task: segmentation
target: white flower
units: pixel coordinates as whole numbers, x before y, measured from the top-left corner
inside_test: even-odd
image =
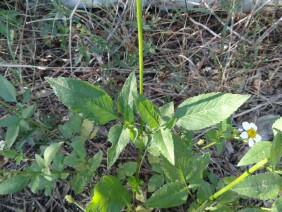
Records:
[[[4,140],[0,140],[0,150],[3,150],[5,146],[5,141]]]
[[[250,147],[255,146],[253,145],[257,142],[260,142],[262,138],[257,132],[257,126],[253,123],[243,122],[242,125],[244,131],[240,134],[240,137],[243,139],[248,139],[248,143]]]

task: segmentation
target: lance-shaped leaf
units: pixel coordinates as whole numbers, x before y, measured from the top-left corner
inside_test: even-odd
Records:
[[[270,158],[273,169],[274,171],[275,169],[275,168],[279,162],[281,158],[282,154],[282,144],[281,146],[282,138],[282,117],[275,121],[275,122],[272,127],[273,128],[274,138],[273,143],[271,149],[271,158]]]
[[[12,176],[12,177],[5,180],[0,183],[0,195],[3,195],[15,193],[20,191],[29,183],[30,179],[30,177],[29,176],[21,175],[14,175],[16,176]]]
[[[63,143],[64,142],[59,142],[61,143],[54,143],[47,147],[44,152],[44,159],[46,163],[46,167],[49,166],[55,157],[60,148]]]
[[[175,113],[175,116],[178,120],[176,124],[181,127],[187,130],[198,130],[206,128],[216,124],[226,119],[233,113],[251,96],[245,95],[217,93],[210,93],[208,94],[204,94],[194,97],[188,99],[181,103]]]
[[[5,101],[10,102],[14,102],[18,101],[16,99],[16,90],[14,86],[4,77],[1,74],[0,76],[0,97],[4,99]]]
[[[56,94],[63,103],[65,105],[75,112],[82,114],[82,116],[88,119],[96,122],[103,125],[112,120],[117,119],[117,115],[114,109],[113,103],[111,99],[107,93],[98,87],[86,82],[79,80],[68,78],[61,77],[56,79],[52,78],[46,78],[48,82],[51,86]]]
[[[14,115],[12,116],[8,116],[0,119],[0,127],[7,127],[11,126],[18,125],[20,120],[18,116]]]
[[[88,212],[104,212],[117,211],[121,211],[122,208],[128,205],[130,205],[131,201],[131,196],[129,192],[125,189],[120,181],[116,177],[110,176],[104,176],[97,184],[94,189],[94,195],[91,201],[87,207],[85,211]]]
[[[164,120],[168,120],[172,118],[174,114],[174,106],[173,102],[170,102],[166,104],[159,108],[161,116]]]
[[[137,105],[138,111],[139,112],[142,119],[149,127],[154,128],[159,126],[159,120],[160,114],[158,108],[150,101],[144,97],[140,95],[138,96],[136,96],[137,101]]]
[[[161,128],[153,134],[153,141],[159,150],[162,155],[173,165],[175,164],[174,147],[172,135],[171,130]]]
[[[137,87],[136,78],[134,72],[132,72],[126,80],[120,93],[118,99],[118,111],[124,115],[125,120],[129,122],[129,123],[133,123],[134,119],[134,107],[135,97],[137,94]]]
[[[172,165],[164,156],[162,159],[162,169],[167,178],[171,180],[172,181],[177,181],[186,182],[186,179],[188,175],[191,171],[189,166],[191,165],[190,161],[192,157],[192,152],[190,148],[186,145],[184,139],[182,139],[178,136],[174,134],[173,133],[174,149],[175,161],[175,165]]]
[[[274,135],[274,136],[280,131],[282,131],[282,117],[280,117],[280,118],[276,120],[272,126],[273,131]]]
[[[17,124],[9,126],[7,129],[7,131],[5,137],[5,146],[6,144],[7,148],[9,148],[13,145],[17,138],[19,133],[19,123],[17,123]]]
[[[240,166],[252,164],[256,163],[266,158],[269,158],[271,154],[271,144],[273,143],[266,141],[261,141],[263,142],[259,142],[255,145],[243,156],[238,164],[238,166]]]
[[[115,162],[120,154],[126,146],[130,141],[130,132],[128,128],[124,128],[123,126],[119,125],[114,125],[110,130],[108,135],[108,139],[112,144],[112,146],[108,149],[107,158],[108,164],[108,168],[110,168]]]
[[[264,174],[259,174],[252,176],[247,177],[247,178],[234,187],[232,190],[243,196],[254,198],[254,197],[262,200],[266,200],[274,198],[278,196],[282,182],[282,179],[278,174],[274,173],[268,173]]]
[[[147,207],[160,208],[167,208],[171,207],[178,206],[185,203],[187,199],[188,195],[188,191],[184,184],[179,182],[173,182],[165,185],[158,190],[146,201],[145,200],[145,204]]]

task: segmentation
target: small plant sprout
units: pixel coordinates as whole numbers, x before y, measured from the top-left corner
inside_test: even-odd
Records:
[[[241,128],[240,131],[244,131],[239,136],[243,139],[248,139],[248,145],[251,147],[253,147],[256,142],[260,142],[262,138],[261,137],[258,133],[257,130],[257,126],[253,123],[243,122],[242,124],[243,130]]]

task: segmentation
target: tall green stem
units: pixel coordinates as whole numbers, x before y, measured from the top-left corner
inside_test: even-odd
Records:
[[[143,71],[144,67],[143,56],[143,30],[142,23],[143,25],[142,14],[142,0],[136,0],[137,16],[138,34],[138,39],[139,57],[139,91],[142,96],[143,92]]]
[[[142,0],[136,0],[136,6],[137,12],[136,10],[137,17],[138,35],[138,39],[139,59],[139,91],[140,95],[143,95],[143,71],[144,67],[143,56],[143,31],[142,8]],[[143,138],[143,124],[142,119],[140,123],[139,138],[139,149],[137,162],[137,166],[135,176],[136,182],[139,182],[139,172],[141,165]],[[136,193],[134,190],[133,195],[133,202],[132,207],[133,211],[135,211],[136,197]]]

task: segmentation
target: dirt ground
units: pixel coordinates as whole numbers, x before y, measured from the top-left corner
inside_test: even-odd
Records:
[[[277,115],[282,116],[282,23],[281,8],[263,13],[244,14],[219,11],[212,12],[207,10],[203,12],[193,11],[160,11],[155,8],[148,8],[144,13],[144,32],[145,53],[144,94],[158,106],[173,100],[176,106],[185,99],[199,94],[211,92],[228,92],[253,95],[232,117],[233,124],[238,128],[243,121],[256,122],[259,118],[268,115]],[[63,122],[68,113],[67,109],[60,103],[49,86],[45,81],[44,77],[57,77],[61,76],[77,78],[99,85],[104,89],[115,99],[127,76],[133,71],[138,71],[137,27],[128,10],[112,8],[104,10],[77,11],[73,14],[68,9],[40,6],[35,10],[29,10],[19,3],[6,3],[0,3],[0,8],[12,9],[19,12],[22,19],[22,24],[13,30],[12,43],[7,42],[7,38],[0,34],[0,74],[4,75],[17,86],[18,91],[22,91],[26,87],[30,87],[32,94],[30,104],[36,104],[36,114],[41,117],[49,117],[49,121],[54,127]],[[72,192],[70,186],[58,181],[57,186],[52,195],[47,197],[42,193],[34,194],[27,188],[18,193],[0,197],[0,211],[79,211],[76,206],[66,203],[63,196]],[[235,140],[227,141],[222,154],[213,154],[210,169],[220,177],[241,174],[242,170],[235,166],[249,147]],[[109,143],[105,140],[109,126],[100,126],[98,136],[89,143],[89,153],[97,152],[97,148],[102,149],[105,153]],[[26,164],[17,165],[11,160],[6,162],[0,169],[15,170],[22,169]],[[84,193],[75,197],[80,204],[84,206],[90,201],[90,193]],[[26,156],[33,157],[38,147],[34,146],[25,149]],[[0,106],[0,117],[9,113],[8,109]],[[135,153],[129,145],[124,154],[134,156]],[[267,206],[269,202],[254,202],[259,206]],[[97,170],[101,173],[108,171],[102,167]],[[69,18],[72,14],[71,26]]]

